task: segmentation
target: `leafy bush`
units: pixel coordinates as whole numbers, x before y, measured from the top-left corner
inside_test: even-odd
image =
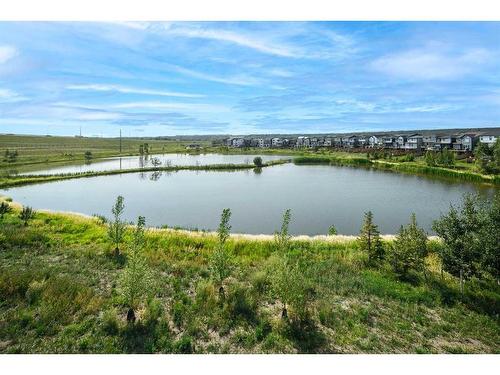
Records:
[[[4,201],[0,203],[0,220],[3,220],[5,214],[6,214],[12,211],[12,209],[8,203]]]
[[[257,303],[256,302],[251,294],[248,289],[244,287],[240,284],[233,284],[230,289],[226,301],[226,308],[229,313],[231,317],[240,317],[245,319],[249,321],[254,321],[256,316]]]
[[[263,166],[263,162],[261,157],[258,156],[253,159],[254,166],[255,165],[257,167],[261,167]]]
[[[117,312],[116,309],[111,309],[104,311],[104,312],[102,316],[102,327],[104,331],[108,334],[112,335],[116,335],[119,331],[120,327],[120,324],[117,316]]]
[[[192,340],[190,336],[186,335],[183,335],[182,337],[173,344],[173,349],[174,353],[183,354],[189,354],[194,352],[194,345],[192,344]]]

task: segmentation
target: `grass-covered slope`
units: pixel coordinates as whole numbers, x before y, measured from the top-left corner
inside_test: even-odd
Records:
[[[120,290],[119,278],[124,269],[130,249],[131,229],[127,230],[126,241],[120,256],[113,255],[113,246],[107,238],[107,225],[96,219],[59,214],[40,213],[25,227],[20,220],[16,210],[5,216],[0,225],[0,353],[119,353],[142,352],[177,353],[287,353],[304,352],[329,353],[500,353],[500,329],[498,318],[500,291],[498,285],[475,282],[466,283],[465,297],[461,298],[456,280],[445,273],[443,280],[435,257],[432,253],[426,261],[430,272],[427,281],[416,273],[407,281],[398,280],[387,267],[369,268],[355,241],[292,241],[289,254],[299,262],[308,297],[307,314],[300,318],[291,307],[288,320],[281,318],[281,303],[270,292],[270,281],[276,257],[274,241],[229,238],[228,247],[234,258],[232,275],[225,281],[225,298],[221,299],[217,287],[211,279],[208,260],[217,245],[217,239],[213,234],[160,230],[147,230],[144,254],[155,281],[148,301],[138,309],[135,324],[125,322],[127,310]],[[434,241],[430,248],[435,250],[440,244]]]

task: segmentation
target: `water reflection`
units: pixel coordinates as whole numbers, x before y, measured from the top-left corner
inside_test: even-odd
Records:
[[[233,213],[231,224],[235,233],[272,233],[279,229],[282,212],[287,208],[292,209],[293,218],[290,229],[292,234],[326,234],[331,225],[335,225],[340,234],[358,234],[364,212],[371,210],[374,214],[374,220],[382,233],[395,233],[401,225],[407,223],[411,212],[416,213],[418,222],[432,234],[432,222],[443,212],[448,211],[450,203],[459,204],[463,193],[470,192],[490,196],[496,188],[465,183],[454,183],[421,177],[373,170],[330,166],[296,166],[291,163],[261,170],[255,168],[236,171],[186,171],[164,172],[159,171],[123,174],[61,181],[9,189],[7,194],[17,201],[35,208],[109,215],[108,208],[118,195],[124,195],[126,204],[125,219],[130,222],[140,215],[146,216],[150,225],[158,226],[162,225],[205,228],[216,230],[222,208],[230,207]],[[84,200],[80,197],[90,194],[93,198]]]
[[[84,163],[65,164],[59,163],[51,163],[46,165],[25,167],[22,174],[46,174],[75,173],[121,169],[147,168],[152,165],[153,160],[158,160],[162,165],[167,167],[188,165],[193,166],[198,166],[220,164],[251,164],[254,156],[244,155],[203,154],[198,154],[194,155],[188,154],[156,154],[152,155],[146,155],[96,160],[93,160],[90,164]],[[286,156],[272,155],[262,155],[263,162],[286,158]]]

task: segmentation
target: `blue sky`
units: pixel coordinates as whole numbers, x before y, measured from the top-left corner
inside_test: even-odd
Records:
[[[83,135],[116,136],[121,127],[125,136],[144,136],[190,134],[325,133],[414,129],[481,127],[500,126],[500,23],[472,22],[272,22],[153,22],[93,23],[71,22],[0,22],[0,133],[17,133],[75,135],[81,126]]]

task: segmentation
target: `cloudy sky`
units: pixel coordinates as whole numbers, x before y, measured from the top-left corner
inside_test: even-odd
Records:
[[[60,134],[75,135],[81,126],[83,135],[117,135],[120,128],[126,136],[197,134],[305,133],[500,126],[500,23],[418,22],[330,22],[292,23],[288,22],[116,23],[70,23],[0,22],[0,133]]]

